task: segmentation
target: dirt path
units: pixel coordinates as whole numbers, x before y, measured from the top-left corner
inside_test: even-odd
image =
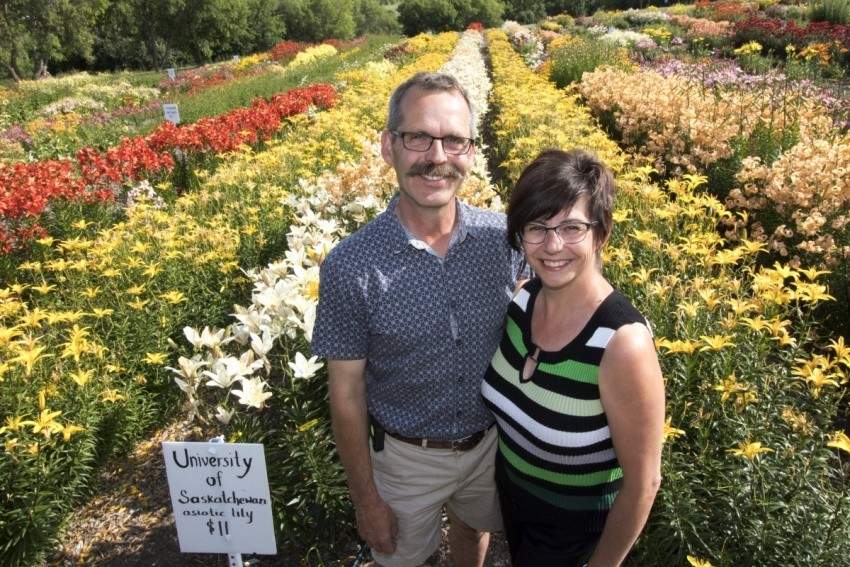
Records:
[[[180,554],[172,513],[160,443],[166,440],[203,439],[201,432],[185,422],[177,422],[157,432],[136,447],[134,451],[123,460],[107,464],[98,474],[96,495],[70,519],[60,547],[47,563],[48,567],[65,567],[91,565],[114,567],[214,567],[227,565],[226,556],[218,554]],[[507,549],[503,538],[497,534],[494,538],[486,564],[491,567],[508,567]],[[255,567],[279,565],[290,567],[300,565],[300,558],[276,556],[243,556]],[[445,538],[440,550],[429,562],[430,566],[449,567]],[[335,565],[347,565],[353,558],[344,558]]]

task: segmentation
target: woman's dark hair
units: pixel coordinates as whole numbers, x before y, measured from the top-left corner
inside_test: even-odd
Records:
[[[606,241],[612,229],[612,218],[615,184],[612,172],[604,163],[591,153],[578,149],[566,151],[552,149],[543,152],[523,170],[513,190],[507,209],[507,231],[509,243],[516,250],[522,250],[521,234],[525,225],[532,221],[549,219],[561,212],[572,208],[581,195],[587,195],[589,219],[595,222],[592,228],[595,242],[601,243]]]

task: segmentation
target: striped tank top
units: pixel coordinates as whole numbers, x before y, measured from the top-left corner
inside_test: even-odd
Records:
[[[500,492],[513,503],[517,521],[554,523],[583,532],[600,532],[621,484],[623,474],[614,451],[607,420],[601,404],[598,383],[598,369],[607,344],[620,326],[636,322],[647,324],[646,320],[621,293],[615,290],[605,298],[576,338],[559,351],[539,351],[537,368],[527,381],[521,378],[526,358],[537,350],[531,339],[531,319],[536,297],[541,288],[540,279],[534,279],[524,286],[509,305],[504,335],[487,371],[482,386],[482,394],[486,404],[496,417],[499,435],[496,476]]]

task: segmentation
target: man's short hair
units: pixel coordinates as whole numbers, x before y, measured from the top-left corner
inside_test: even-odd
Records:
[[[410,90],[416,88],[426,91],[456,92],[462,96],[468,107],[470,116],[469,123],[470,137],[476,140],[477,136],[475,111],[470,101],[468,94],[461,84],[451,75],[444,73],[419,72],[400,84],[393,92],[390,98],[386,130],[395,131],[402,125],[403,117],[401,108],[403,99]]]
[[[592,228],[595,243],[605,243],[613,227],[613,203],[616,188],[613,175],[608,166],[591,153],[578,149],[566,150],[545,150],[523,170],[513,190],[507,209],[507,232],[510,245],[517,250],[522,250],[521,233],[527,223],[542,219],[550,219],[562,211],[572,208],[581,195],[587,195],[589,219],[595,223]]]

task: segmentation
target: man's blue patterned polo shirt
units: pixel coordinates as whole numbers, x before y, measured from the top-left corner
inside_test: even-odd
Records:
[[[311,343],[313,354],[334,360],[366,359],[367,404],[370,413],[388,430],[404,436],[449,439],[461,438],[490,426],[494,419],[481,400],[479,385],[501,338],[505,316],[522,263],[521,256],[507,245],[505,216],[459,203],[457,229],[445,258],[436,257],[422,242],[410,238],[395,213],[398,195],[378,217],[338,244],[321,266],[319,304]]]

